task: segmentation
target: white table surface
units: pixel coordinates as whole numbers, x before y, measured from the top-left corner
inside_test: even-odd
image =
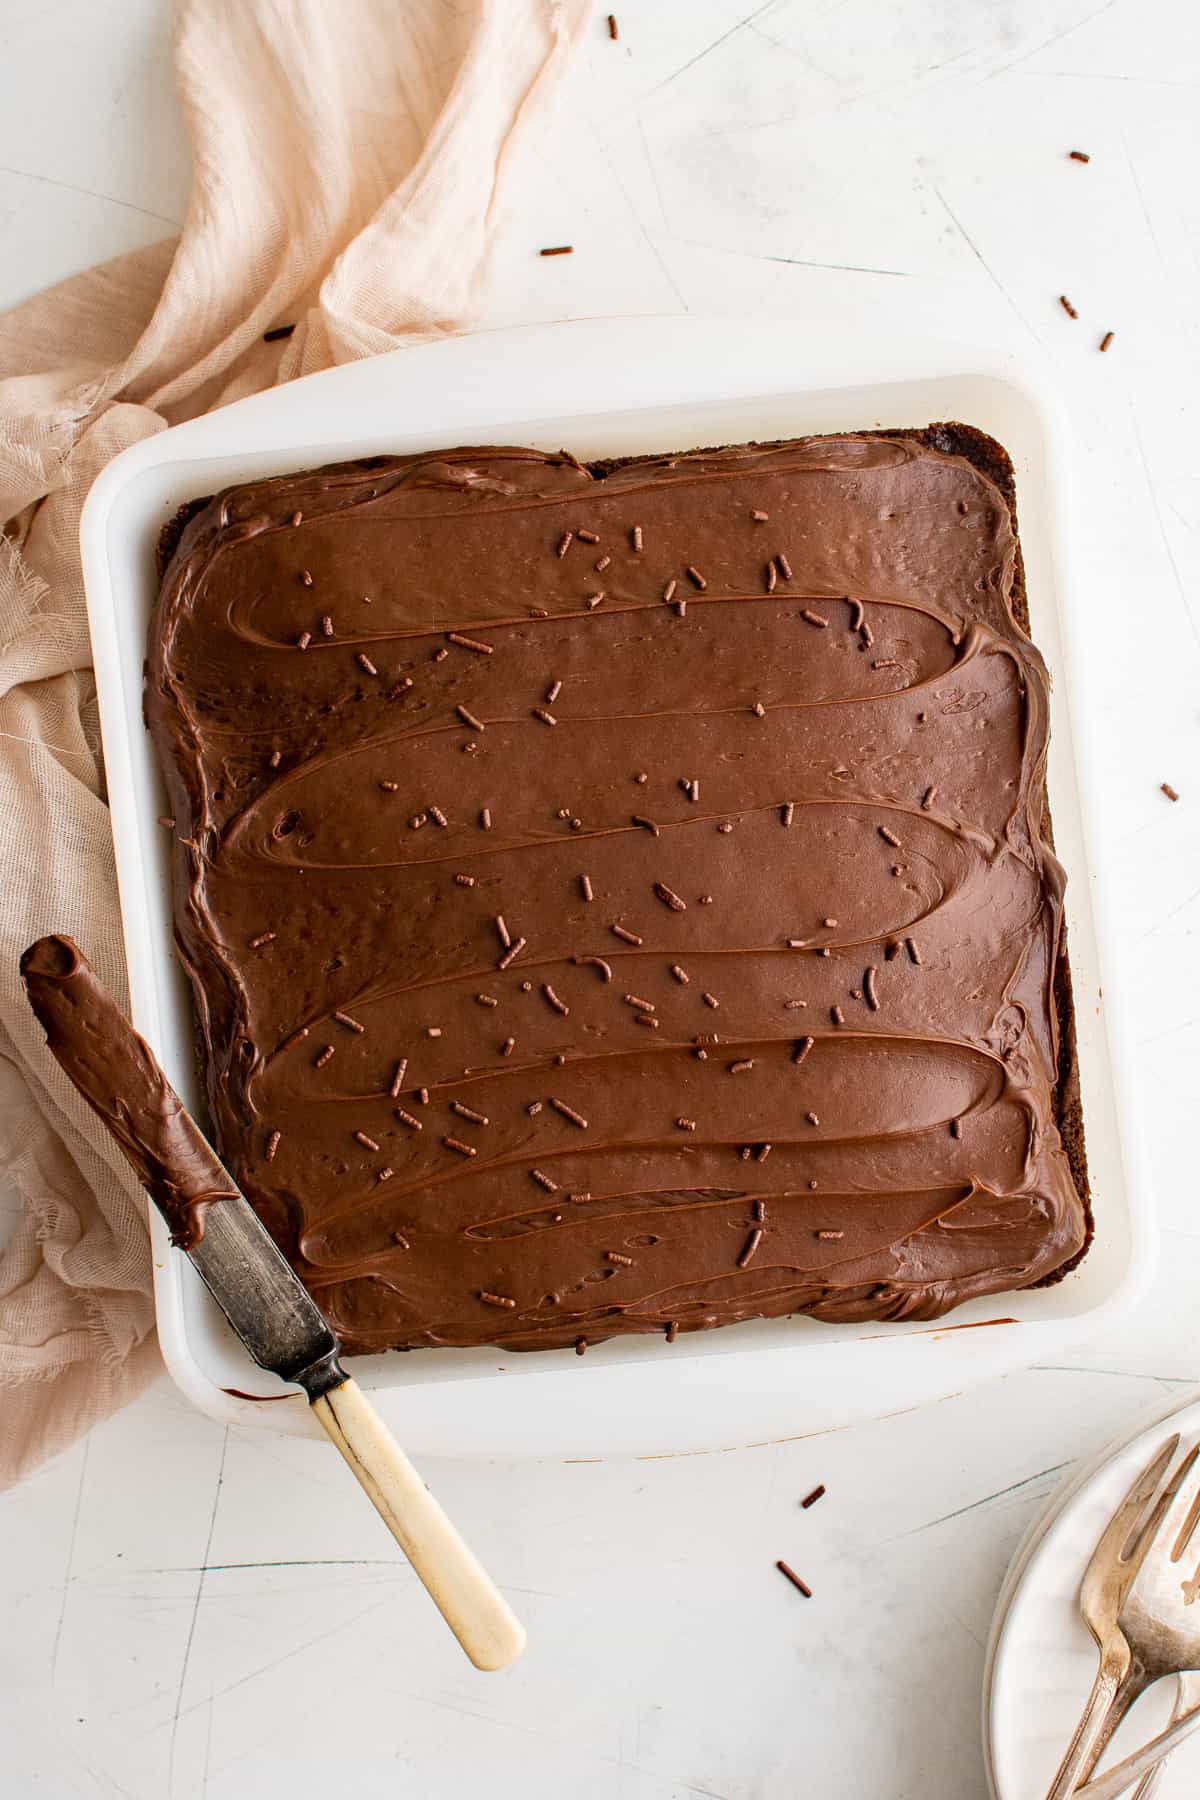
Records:
[[[614,47],[599,16],[563,104],[510,188],[485,323],[615,312],[828,313],[881,327],[1044,345],[1058,364],[1077,435],[1082,533],[1110,801],[1101,844],[1128,959],[1141,1102],[1164,1231],[1161,1271],[1137,1314],[1063,1361],[871,1426],[734,1453],[610,1464],[428,1464],[426,1474],[530,1624],[528,1656],[503,1677],[471,1673],[330,1451],[212,1425],[163,1385],[0,1503],[0,1788],[16,1800],[318,1800],[318,1796],[612,1800],[768,1800],[812,1791],[830,1800],[984,1800],[977,1706],[988,1621],[1010,1549],[1064,1470],[1149,1406],[1200,1381],[1200,1230],[1192,1139],[1200,1076],[1200,477],[1197,334],[1200,315],[1200,13],[1184,0],[766,0],[625,0]],[[183,218],[188,158],[171,94],[166,0],[0,0],[0,306],[92,261],[162,237]],[[815,1592],[806,1603],[774,1571],[778,1555],[800,1568]],[[573,241],[573,257],[541,261],[538,245]],[[829,1496],[806,1514],[796,1502],[818,1480]]]

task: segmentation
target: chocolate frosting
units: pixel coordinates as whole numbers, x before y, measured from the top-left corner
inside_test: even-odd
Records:
[[[69,937],[51,934],[36,941],[25,950],[20,965],[29,1003],[46,1033],[48,1047],[70,1080],[112,1134],[138,1178],[167,1221],[172,1243],[186,1250],[194,1248],[202,1236],[205,1211],[215,1202],[237,1196],[223,1168],[170,1087],[152,1051],[132,1028],[84,955]]]
[[[491,1343],[532,1349],[800,1311],[831,1319],[934,1317],[965,1298],[1043,1280],[1082,1247],[1087,1221],[1058,1133],[1056,975],[1064,878],[1043,834],[1048,677],[1011,609],[1017,539],[1003,493],[969,461],[905,436],[864,435],[690,453],[594,469],[525,449],[469,449],[344,465],[229,489],[194,513],[169,563],[151,638],[146,710],[172,790],[177,937],[194,986],[218,1144],[239,1182],[350,1349]]]

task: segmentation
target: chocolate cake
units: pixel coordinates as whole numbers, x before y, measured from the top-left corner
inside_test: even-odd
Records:
[[[1062,927],[1063,880],[1044,807],[1048,675],[1027,635],[1010,468],[1000,446],[963,426],[938,426],[593,464],[513,447],[373,459],[239,486],[189,508],[172,529],[150,647],[146,710],[172,793],[177,940],[193,983],[212,1120],[222,1157],[351,1350],[488,1343],[527,1350],[799,1312],[830,1320],[933,1318],[967,1298],[1048,1280],[1080,1254],[1090,1226]]]

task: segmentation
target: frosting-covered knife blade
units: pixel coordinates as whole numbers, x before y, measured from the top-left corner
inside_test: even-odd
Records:
[[[340,1367],[337,1337],[176,1095],[149,1047],[133,1030],[83,954],[69,937],[54,934],[29,945],[20,962],[27,995],[57,1062],[112,1135],[167,1222],[173,1243],[185,1251],[256,1364],[303,1388],[318,1419],[363,1486],[472,1661],[481,1669],[506,1668],[524,1648],[524,1630],[353,1379]]]

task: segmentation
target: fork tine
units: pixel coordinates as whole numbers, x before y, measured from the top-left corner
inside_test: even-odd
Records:
[[[1158,1533],[1166,1514],[1175,1501],[1182,1485],[1200,1456],[1200,1446],[1195,1446],[1186,1456],[1173,1476],[1163,1486],[1161,1476],[1157,1497],[1136,1523],[1121,1551],[1119,1559],[1125,1567],[1138,1568]],[[1176,1433],[1172,1453],[1180,1442]]]
[[[1160,1465],[1159,1478],[1142,1504],[1142,1510],[1121,1547],[1120,1561],[1137,1568],[1150,1548],[1166,1513],[1196,1459],[1197,1449],[1190,1452],[1169,1480],[1163,1479],[1181,1440],[1176,1432],[1170,1445],[1165,1444],[1154,1462]],[[1148,1487],[1148,1480],[1141,1487]]]
[[[1148,1503],[1159,1490],[1166,1472],[1179,1446],[1180,1434],[1174,1432],[1165,1442],[1134,1481],[1110,1520],[1097,1545],[1095,1555],[1116,1555],[1126,1543],[1143,1514]]]
[[[1186,1552],[1200,1521],[1200,1489],[1199,1487],[1186,1518],[1181,1528],[1171,1552],[1171,1561],[1176,1562],[1180,1561]]]

